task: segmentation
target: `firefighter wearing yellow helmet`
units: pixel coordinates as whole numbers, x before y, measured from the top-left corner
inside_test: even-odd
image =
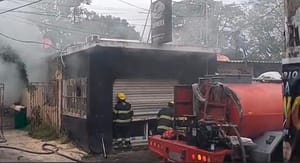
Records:
[[[117,95],[117,103],[114,108],[113,111],[113,118],[114,130],[117,141],[115,145],[115,148],[131,148],[130,137],[130,124],[132,120],[133,112],[133,111],[131,108],[131,104],[126,101],[126,94],[122,92],[119,92]]]

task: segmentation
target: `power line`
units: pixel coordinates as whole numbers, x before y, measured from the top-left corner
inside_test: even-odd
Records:
[[[13,37],[7,35],[0,32],[0,36],[4,37],[8,39],[12,39],[11,40],[23,43],[32,44],[49,45],[48,46],[56,50],[60,50],[60,49],[50,44],[36,41],[27,40],[23,40],[17,39]]]
[[[123,0],[117,0],[119,1],[130,6],[140,9],[146,11],[148,11],[148,9],[143,8],[128,2]]]
[[[96,32],[90,32],[77,29],[64,27],[50,24],[45,23],[25,18],[15,15],[8,15],[11,16],[15,16],[11,18],[15,18],[15,17],[19,19],[15,21],[21,22],[19,20],[20,20],[24,23],[26,24],[35,25],[43,25],[48,27],[46,28],[49,28],[55,31],[62,32],[59,30],[62,30],[68,32],[74,32],[84,34],[89,34],[91,35],[96,34],[102,36],[104,35]]]
[[[0,14],[2,14],[13,11],[18,9],[23,8],[27,6],[30,6],[31,5],[39,2],[43,0],[38,0],[24,5],[22,5],[18,7],[13,8],[2,12],[0,12]]]
[[[88,34],[92,35],[94,34],[101,35],[100,33],[92,32],[85,31],[77,29],[65,27],[55,25],[51,24],[44,23],[42,22],[36,21],[29,19],[21,17],[16,15],[11,15],[23,20],[24,23],[24,20],[28,22],[33,23],[35,25],[43,25],[48,27],[49,28],[54,29],[52,28],[57,29],[59,29],[64,30],[70,32],[74,32]]]
[[[119,11],[118,13],[101,13],[104,14],[124,14],[126,12],[132,12],[132,10],[128,10],[124,9],[123,10],[117,9],[93,9],[91,10],[102,11]],[[39,7],[29,6],[31,8],[36,9],[41,11],[45,11],[45,9]],[[62,7],[66,7],[70,8],[75,6],[58,5],[56,5]],[[10,0],[13,2],[19,4],[23,4],[15,0]],[[48,3],[54,5],[56,4],[53,3]],[[45,2],[43,3],[47,3],[49,2]],[[122,11],[124,12],[120,12],[121,10]]]
[[[15,14],[19,13],[25,14],[29,14],[43,16],[56,17],[60,17],[69,18],[69,17],[65,15],[61,15],[49,14],[36,12],[24,11],[14,11]],[[144,24],[133,24],[128,22],[129,25],[138,26],[144,26]],[[88,19],[88,21],[91,21],[100,23],[101,21],[93,19]],[[123,19],[126,20],[138,20],[136,21],[141,20],[145,20],[143,19]],[[120,20],[122,20],[121,17]],[[13,15],[15,16],[17,15]]]

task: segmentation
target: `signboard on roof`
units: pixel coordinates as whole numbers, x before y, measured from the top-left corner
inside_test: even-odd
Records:
[[[151,12],[151,22],[152,40],[152,44],[157,45],[173,41],[172,40],[172,0],[156,0],[156,1],[152,3]]]

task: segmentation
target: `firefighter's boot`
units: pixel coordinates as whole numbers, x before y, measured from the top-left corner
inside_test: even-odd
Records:
[[[114,146],[114,149],[121,149],[122,147],[122,138],[118,138]]]
[[[132,149],[131,142],[130,143],[130,138],[126,138],[124,144],[123,148],[126,149]]]

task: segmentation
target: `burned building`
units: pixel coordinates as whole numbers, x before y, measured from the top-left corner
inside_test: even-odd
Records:
[[[163,107],[171,100],[173,100],[173,86],[179,84],[191,84],[198,81],[198,77],[208,74],[214,74],[217,70],[216,51],[198,48],[192,48],[180,46],[167,45],[157,48],[147,44],[133,42],[111,41],[106,40],[82,47],[78,47],[71,49],[66,55],[55,57],[50,65],[50,75],[55,79],[60,80],[61,89],[58,94],[62,97],[62,102],[59,104],[62,111],[62,129],[68,132],[71,138],[86,150],[97,152],[101,152],[101,139],[103,137],[107,151],[111,151],[113,138],[112,131],[112,109],[116,101],[115,96],[118,91],[124,91],[127,95],[127,101],[131,103],[134,111],[132,141],[134,146],[147,141],[148,135],[148,131],[154,127],[158,110]]]

